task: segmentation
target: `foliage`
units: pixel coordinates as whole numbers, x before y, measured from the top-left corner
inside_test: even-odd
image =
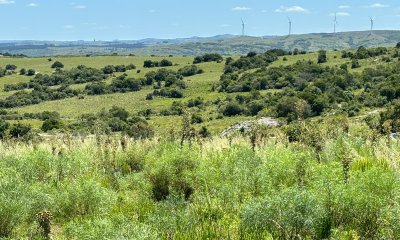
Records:
[[[54,68],[59,69],[64,68],[64,64],[59,61],[55,61],[51,66],[51,68]]]
[[[214,61],[217,62],[221,62],[223,61],[223,57],[219,54],[213,53],[209,53],[211,54],[205,54],[201,56],[196,56],[194,59],[193,64],[198,64],[204,62],[210,62]]]

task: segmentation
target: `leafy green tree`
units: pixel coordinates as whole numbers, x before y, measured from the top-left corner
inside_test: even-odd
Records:
[[[21,68],[23,69],[20,69],[19,74],[22,75],[26,75],[27,73],[26,69],[25,68]]]
[[[61,119],[55,118],[51,118],[46,120],[45,120],[42,125],[41,130],[45,132],[47,132],[56,129],[60,129],[63,125],[63,123],[59,120]]]
[[[243,111],[243,109],[238,103],[234,102],[229,102],[225,107],[223,110],[223,115],[228,116],[233,116],[241,114]]]
[[[160,67],[168,67],[173,65],[174,64],[170,61],[166,59],[164,59],[160,61],[159,64]]]
[[[59,61],[54,62],[51,66],[51,68],[54,68],[59,69],[64,68],[64,64]]]
[[[10,129],[10,135],[14,138],[20,138],[24,137],[28,134],[29,134],[32,128],[30,124],[16,123],[18,124],[13,124]]]
[[[7,64],[6,66],[6,70],[13,71],[17,69],[17,66],[13,64]]]
[[[109,65],[105,66],[102,70],[104,74],[112,74],[115,70],[113,66],[112,65]]]
[[[34,76],[36,73],[37,72],[33,69],[28,69],[27,73],[25,74],[28,76]]]
[[[109,114],[113,117],[118,118],[124,121],[128,121],[127,120],[129,116],[129,112],[123,108],[121,107],[114,106],[109,110]]]

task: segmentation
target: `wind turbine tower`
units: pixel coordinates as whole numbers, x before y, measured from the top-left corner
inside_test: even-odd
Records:
[[[375,17],[370,17],[370,25],[371,23],[370,28],[370,33],[371,35],[374,27],[374,25]]]
[[[289,37],[291,35],[292,29],[292,22],[290,18],[288,16],[289,30]]]
[[[246,35],[245,34],[245,24],[243,20],[244,19],[241,19],[242,25],[242,36]]]
[[[336,34],[336,28],[338,23],[337,20],[337,15],[335,12],[334,19],[334,34]]]

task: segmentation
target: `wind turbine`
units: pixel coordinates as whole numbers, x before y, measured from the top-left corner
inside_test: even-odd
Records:
[[[370,28],[370,34],[372,34],[373,29],[374,25],[375,17],[369,17],[370,19],[370,25],[371,23]]]
[[[244,23],[243,19],[241,19],[242,25],[242,36],[246,35],[245,34],[245,21]]]
[[[338,23],[337,20],[337,13],[335,13],[334,16],[334,35],[336,32],[336,27]]]
[[[291,35],[292,29],[292,22],[290,18],[288,16],[289,30],[289,37]]]

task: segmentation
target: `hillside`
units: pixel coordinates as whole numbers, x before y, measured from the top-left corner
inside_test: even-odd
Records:
[[[0,58],[0,68],[11,68],[15,70],[4,70],[5,76],[0,77],[0,107],[5,110],[3,118],[13,121],[19,120],[40,128],[44,120],[38,114],[45,112],[57,112],[65,124],[72,124],[86,114],[98,114],[115,106],[121,107],[128,111],[131,115],[145,117],[160,135],[167,134],[171,128],[177,130],[176,121],[180,121],[184,111],[189,111],[193,116],[193,126],[197,129],[206,128],[212,133],[217,134],[236,122],[257,117],[278,117],[284,122],[293,120],[298,112],[290,106],[297,104],[304,105],[304,110],[301,114],[301,118],[309,118],[343,114],[355,116],[384,107],[397,97],[396,69],[399,53],[398,48],[383,48],[369,49],[361,48],[357,51],[328,51],[324,62],[316,64],[319,57],[317,53],[306,53],[300,54],[281,51],[270,51],[264,54],[253,53],[245,57],[226,58],[222,61],[201,62],[193,65],[194,57],[181,57],[103,56],[81,57],[32,58],[4,57]],[[156,63],[165,62],[171,65],[164,67],[144,67],[145,62]],[[57,70],[50,67],[57,62],[61,62],[64,68]],[[25,72],[30,68],[37,76],[30,76]],[[25,74],[21,75],[22,68]]]
[[[250,52],[242,56],[224,57],[218,54],[207,54],[196,56],[120,56],[0,57],[0,239],[287,239],[400,239],[399,139],[400,125],[400,43],[388,47],[347,49],[343,51],[288,51],[276,49],[260,53]],[[261,124],[246,126],[250,122],[274,122],[270,125]],[[234,130],[222,132],[232,125]]]
[[[328,50],[357,48],[363,46],[368,48],[373,47],[386,47],[395,45],[400,40],[400,31],[383,31],[373,31],[372,35],[370,31],[348,32],[344,32],[335,34],[327,33],[319,33],[274,37],[258,37],[226,35],[222,35],[205,38],[198,37],[178,39],[148,39],[127,41],[117,40],[111,42],[97,41],[84,41],[68,42],[46,41],[20,41],[4,42],[0,43],[0,53],[8,52],[14,54],[23,54],[34,57],[43,56],[70,55],[84,55],[88,54],[99,55],[106,55],[115,54],[127,55],[131,54],[140,55],[160,55],[164,56],[173,55],[186,55],[191,56],[214,52],[229,56],[241,55],[246,54],[250,51],[264,52],[270,49],[278,48],[286,50],[293,50],[297,48],[304,51],[316,51],[322,49]]]

